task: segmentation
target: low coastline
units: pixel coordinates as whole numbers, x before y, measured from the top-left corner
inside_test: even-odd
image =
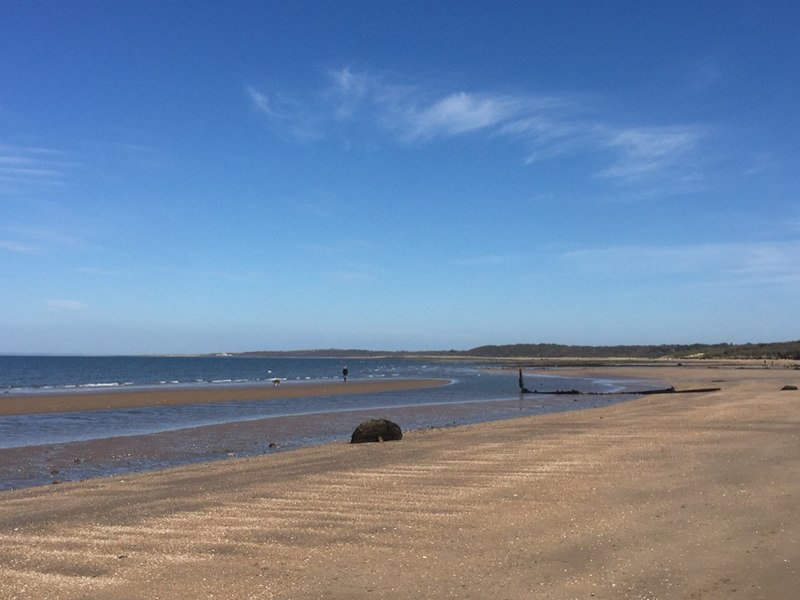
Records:
[[[800,456],[795,452],[800,439],[799,393],[782,387],[800,385],[800,372],[787,369],[679,368],[669,367],[574,369],[574,374],[587,377],[639,377],[685,387],[721,386],[721,392],[649,397],[600,408],[521,418],[442,430],[411,431],[399,442],[355,446],[341,442],[290,452],[168,469],[160,471],[0,493],[0,559],[4,566],[0,598],[36,597],[128,599],[148,590],[162,599],[194,597],[324,598],[425,597],[526,599],[531,598],[791,598],[800,582]]]

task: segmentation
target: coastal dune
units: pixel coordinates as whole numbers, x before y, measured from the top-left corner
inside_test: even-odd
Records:
[[[401,442],[355,445],[336,443],[292,452],[0,493],[0,599],[21,598],[173,599],[198,598],[454,598],[531,599],[793,598],[800,583],[800,391],[782,391],[783,385],[800,385],[800,372],[785,368],[761,369],[691,367],[558,370],[562,374],[596,377],[639,377],[662,381],[678,388],[719,387],[717,392],[652,396],[606,407],[454,428],[407,432]]]

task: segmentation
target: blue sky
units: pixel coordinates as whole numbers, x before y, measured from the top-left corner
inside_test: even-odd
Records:
[[[776,341],[800,338],[797,314],[800,282],[800,5],[794,2],[290,2],[139,2],[5,2],[0,9],[0,345],[0,352],[93,353],[178,353],[310,348],[445,349],[520,342],[611,344]]]

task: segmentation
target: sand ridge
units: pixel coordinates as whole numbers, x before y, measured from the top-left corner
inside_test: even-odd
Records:
[[[0,416],[111,409],[235,401],[266,400],[315,396],[327,396],[407,390],[448,384],[448,380],[440,379],[399,379],[356,380],[321,382],[289,382],[276,386],[272,384],[242,385],[191,386],[171,388],[157,387],[145,389],[139,388],[128,389],[122,388],[109,391],[84,391],[61,393],[7,394],[0,396]]]

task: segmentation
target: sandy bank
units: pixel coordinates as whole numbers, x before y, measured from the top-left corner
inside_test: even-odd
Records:
[[[406,390],[447,384],[447,380],[427,379],[392,379],[388,380],[356,380],[319,383],[289,382],[276,387],[272,384],[252,386],[208,386],[193,388],[162,388],[73,393],[0,395],[0,416],[57,412],[69,412],[106,409],[251,400],[265,400],[317,396],[326,396]]]

